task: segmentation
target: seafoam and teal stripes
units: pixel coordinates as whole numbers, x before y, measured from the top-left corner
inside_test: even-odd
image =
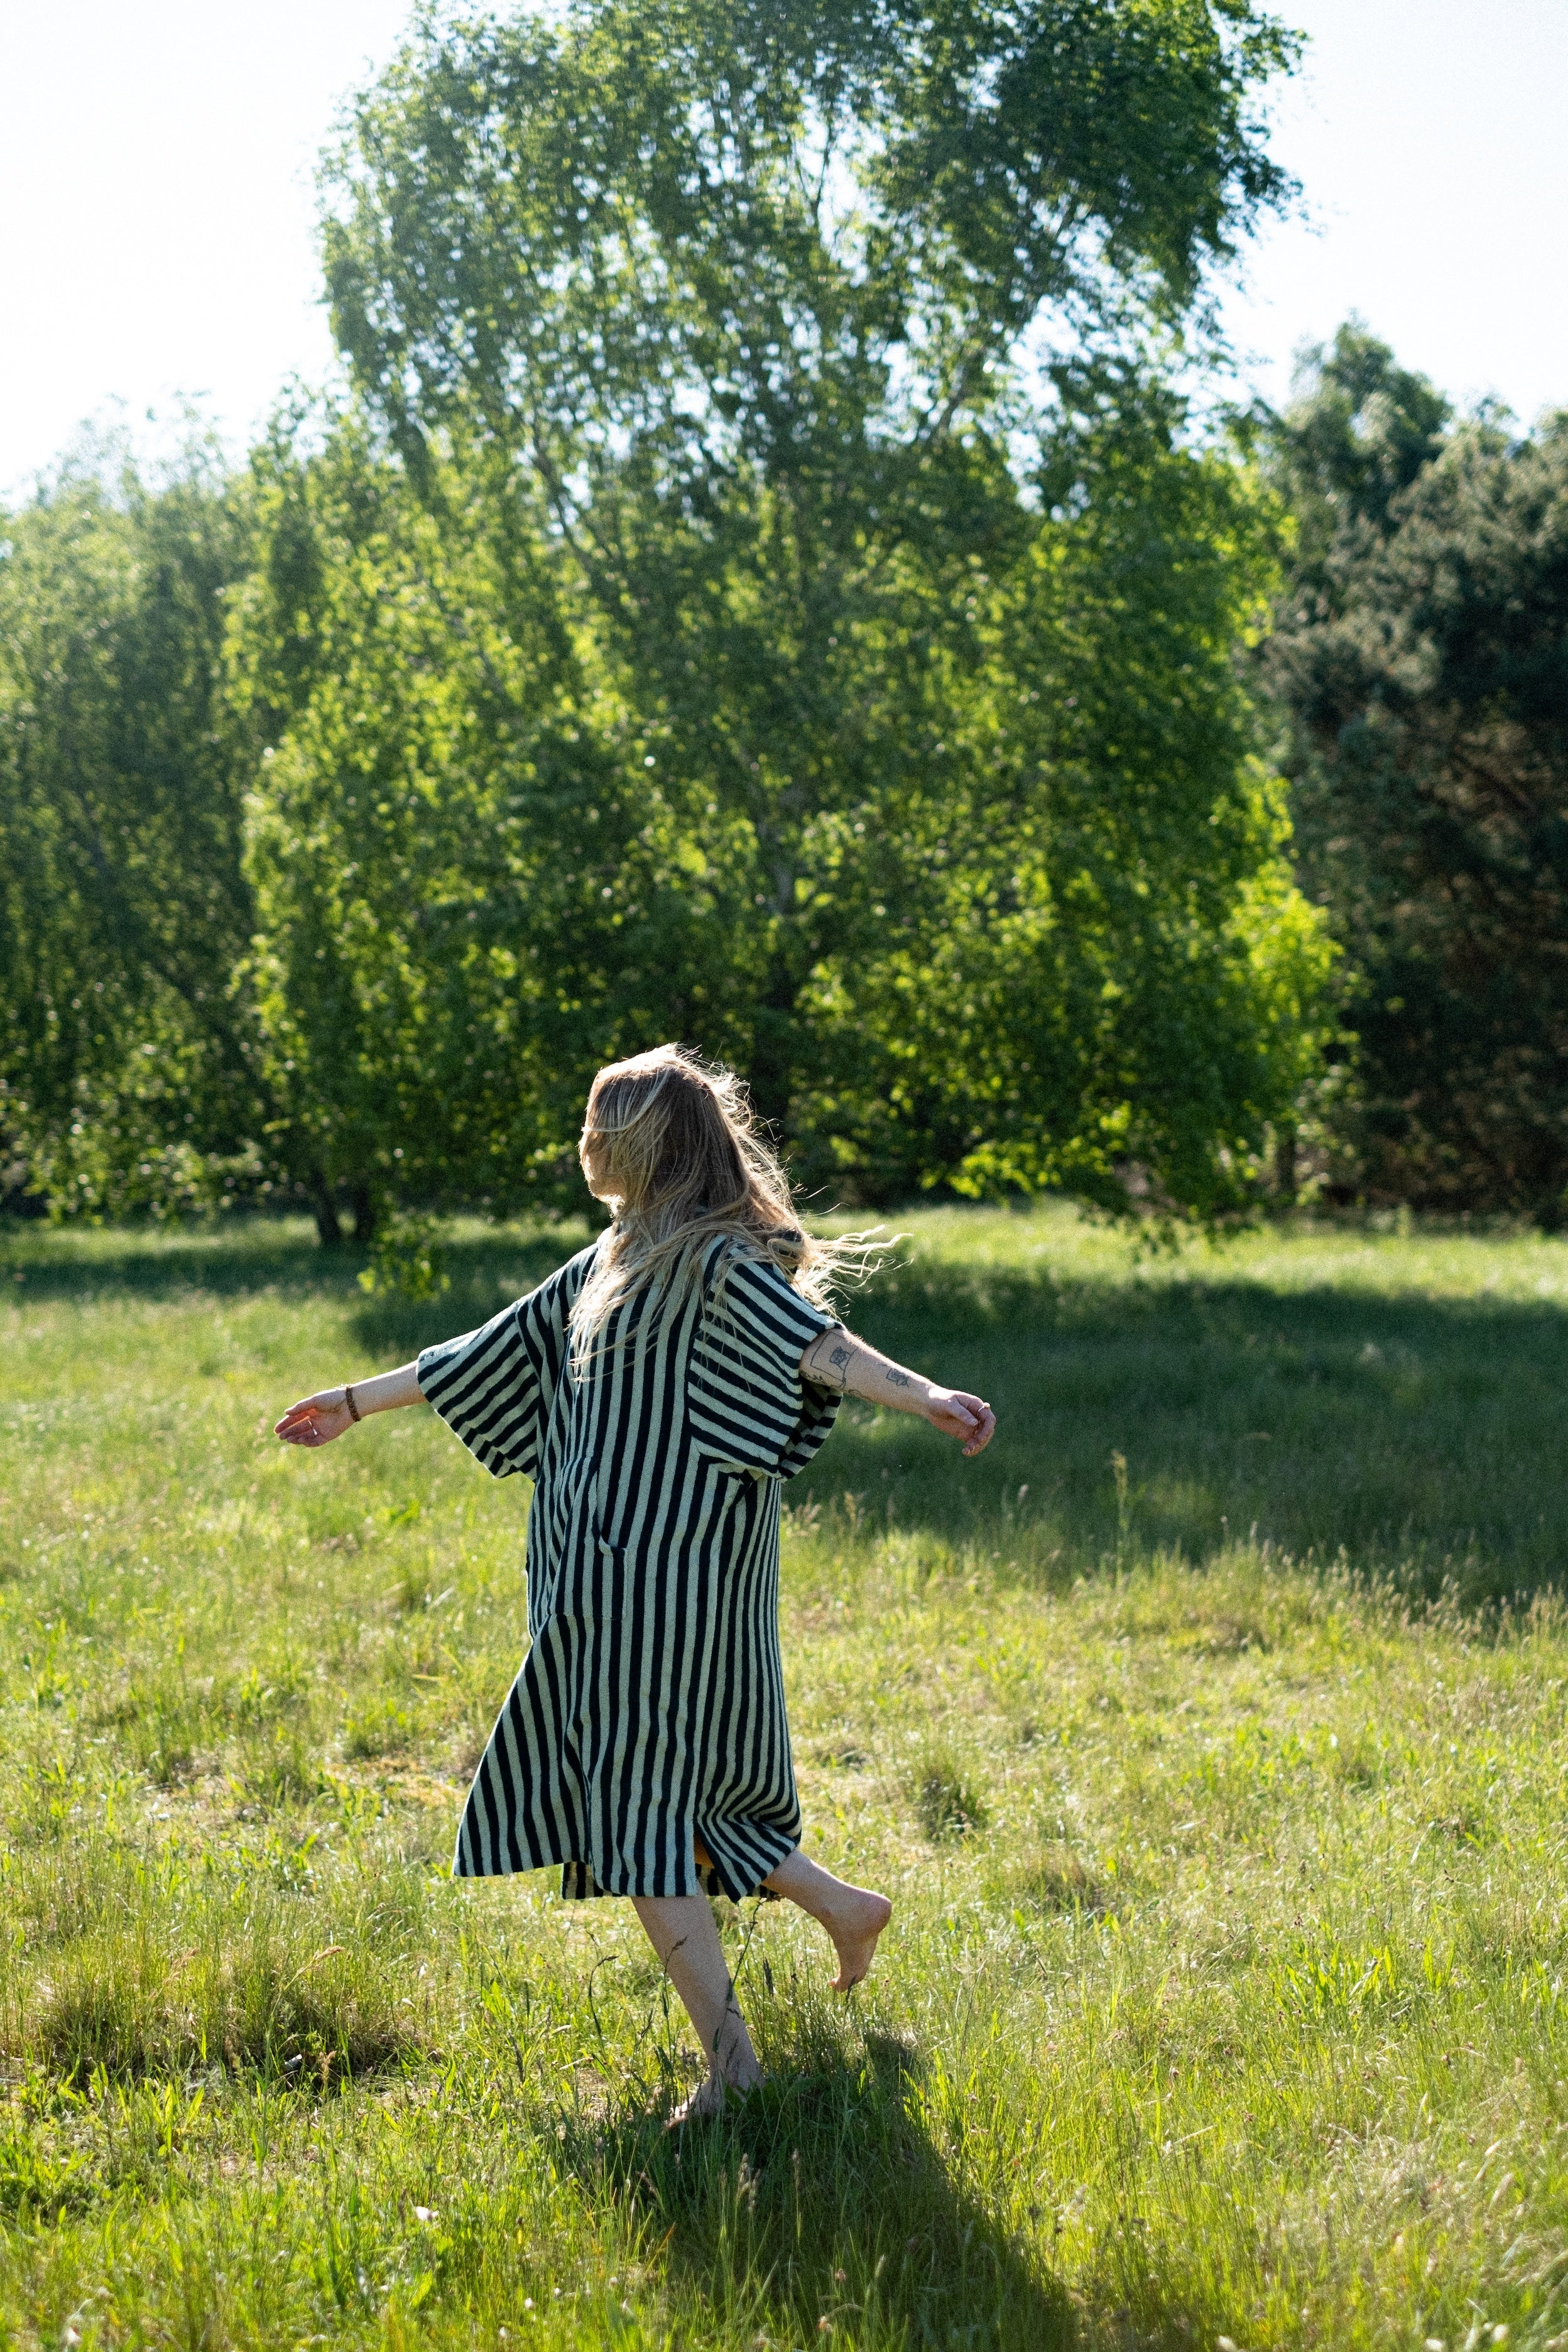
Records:
[[[777,1643],[780,1482],[809,1463],[833,1426],[838,1398],[800,1380],[801,1353],[834,1319],[806,1303],[773,1263],[724,1242],[708,1251],[701,1282],[672,1304],[640,1294],[615,1313],[583,1370],[570,1364],[569,1314],[594,1260],[590,1248],[480,1329],[422,1352],[417,1373],[425,1395],[478,1459],[498,1477],[521,1471],[536,1480],[528,1525],[528,1652],[477,1771],[458,1837],[455,1874],[481,1876],[561,1864],[565,1895],[689,1895],[705,1884],[742,1898],[799,1843],[800,1824]],[[706,1848],[712,1873],[699,1872],[693,1841]]]

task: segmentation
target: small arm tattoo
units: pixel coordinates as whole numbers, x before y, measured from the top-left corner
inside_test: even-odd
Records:
[[[822,1334],[803,1360],[802,1370],[809,1376],[815,1376],[825,1384],[837,1385],[841,1394],[847,1394],[849,1370],[854,1360],[855,1345],[849,1335],[840,1328]]]
[[[889,1367],[885,1377],[889,1383],[906,1389],[910,1384],[908,1375],[895,1367]]]

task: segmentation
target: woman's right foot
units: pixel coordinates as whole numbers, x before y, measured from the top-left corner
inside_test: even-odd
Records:
[[[831,1989],[847,1992],[868,1973],[879,1937],[890,1919],[892,1906],[888,1897],[869,1890],[845,1886],[822,1922],[834,1942],[839,1960],[839,1970]]]

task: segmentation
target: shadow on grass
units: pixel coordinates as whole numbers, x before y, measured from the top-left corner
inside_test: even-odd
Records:
[[[578,1221],[476,1232],[442,1244],[441,1261],[450,1286],[431,1301],[414,1303],[395,1294],[367,1297],[359,1278],[368,1264],[367,1253],[350,1244],[323,1250],[302,1220],[256,1216],[213,1228],[174,1233],[57,1231],[15,1221],[0,1226],[0,1278],[14,1303],[93,1301],[118,1296],[144,1300],[177,1299],[191,1293],[230,1301],[271,1293],[285,1302],[333,1299],[353,1309],[354,1333],[368,1345],[409,1349],[469,1328],[543,1279],[588,1239],[588,1227]]]
[[[584,1245],[590,1237],[586,1225],[564,1224],[545,1230],[466,1241],[442,1248],[442,1264],[450,1286],[432,1301],[414,1302],[393,1293],[367,1297],[359,1289],[352,1329],[374,1360],[402,1360],[426,1346],[476,1327],[540,1283]]]
[[[1351,1287],[1286,1288],[1225,1274],[1135,1281],[1065,1276],[1041,1256],[1015,1270],[930,1259],[889,1274],[852,1306],[852,1324],[898,1360],[990,1399],[999,1414],[996,1440],[974,1464],[918,1423],[851,1403],[818,1463],[788,1490],[791,1505],[855,1496],[854,1517],[878,1531],[893,1525],[1051,1582],[1163,1549],[1200,1561],[1250,1533],[1297,1557],[1349,1558],[1431,1592],[1449,1580],[1468,1601],[1541,1588],[1568,1572],[1568,1491],[1556,1472],[1568,1379],[1568,1314],[1556,1303],[1482,1297],[1458,1300]],[[363,1260],[353,1251],[321,1252],[300,1222],[257,1219],[194,1236],[6,1233],[1,1255],[12,1299],[277,1296],[280,1302],[338,1302],[368,1360],[393,1362],[483,1319],[542,1278],[589,1237],[584,1223],[468,1232],[444,1247],[451,1287],[429,1303],[365,1295],[356,1281]],[[1126,1460],[1125,1494],[1119,1496],[1112,1459]]]
[[[258,1217],[170,1234],[149,1230],[53,1228],[18,1221],[0,1221],[0,1274],[15,1304],[65,1300],[84,1303],[117,1296],[160,1300],[195,1291],[227,1299],[271,1290],[289,1298],[351,1285],[364,1258],[350,1250],[325,1252],[299,1221]]]
[[[892,1357],[992,1401],[999,1420],[993,1445],[972,1465],[920,1423],[852,1404],[817,1465],[789,1491],[792,1504],[852,1495],[862,1524],[914,1528],[1053,1581],[1163,1549],[1200,1561],[1250,1534],[1297,1557],[1349,1558],[1429,1592],[1449,1581],[1468,1602],[1537,1589],[1568,1575],[1568,1494],[1557,1468],[1568,1376],[1568,1313],[1556,1304],[1482,1297],[1449,1300],[1330,1287],[1285,1291],[1244,1279],[1115,1284],[918,1265],[893,1276],[857,1306],[855,1326]],[[1118,1493],[1116,1454],[1126,1462],[1125,1494]]]
[[[973,2343],[1040,2352],[1075,2341],[1067,2295],[956,2182],[920,2118],[916,2058],[902,2042],[871,2035],[860,2057],[825,2041],[798,2073],[773,2076],[730,2116],[666,2134],[647,2116],[581,2140],[572,2154],[591,2186],[624,2203],[644,2239],[661,2248],[674,2294],[784,2347],[818,2340],[842,2328],[856,2343]]]

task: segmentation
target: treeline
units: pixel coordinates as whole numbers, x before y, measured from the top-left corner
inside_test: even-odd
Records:
[[[1568,1206],[1568,412],[1521,437],[1492,413],[1457,421],[1446,398],[1361,330],[1350,329],[1309,369],[1300,401],[1271,433],[1269,464],[1297,522],[1287,584],[1261,656],[1260,685],[1285,726],[1280,761],[1291,781],[1297,869],[1341,941],[1344,1079],[1323,1139],[1341,1192],[1437,1208],[1513,1211],[1557,1226]]]
[[[1562,761],[1563,434],[1465,422],[1363,335],[1342,335],[1288,416],[1205,438],[1160,377],[1172,336],[1201,334],[1207,274],[1285,186],[1259,144],[1252,93],[1292,59],[1287,37],[1233,0],[1058,0],[1028,23],[966,0],[916,12],[688,3],[421,30],[357,112],[327,172],[326,264],[351,393],[286,413],[235,478],[199,454],[156,485],[97,464],[63,471],[5,524],[0,575],[0,1148],[13,1189],[70,1213],[169,1213],[216,1200],[308,1199],[326,1237],[402,1209],[566,1200],[585,1083],[601,1060],[675,1035],[739,1065],[808,1181],[844,1200],[1051,1185],[1213,1217],[1315,1170],[1342,1191],[1551,1212],[1564,1185],[1550,896]],[[1529,987],[1510,987],[1509,941],[1529,908]]]

